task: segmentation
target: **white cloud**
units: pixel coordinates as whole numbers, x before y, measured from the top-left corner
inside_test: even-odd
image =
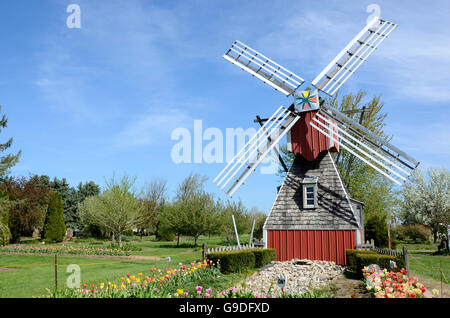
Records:
[[[151,111],[145,114],[141,115],[136,119],[129,123],[125,129],[117,134],[114,139],[114,148],[123,148],[139,146],[160,145],[166,145],[170,143],[170,135],[173,129],[180,127],[186,127],[192,124],[193,120],[184,110],[173,108],[168,110],[168,106],[164,111]]]

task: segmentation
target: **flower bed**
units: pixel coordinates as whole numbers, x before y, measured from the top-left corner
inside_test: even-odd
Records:
[[[180,264],[178,268],[172,269],[173,268],[160,269],[152,268],[147,274],[139,273],[136,275],[127,274],[114,282],[102,282],[98,284],[85,284],[80,288],[75,289],[65,288],[61,290],[53,291],[50,297],[61,298],[164,298],[168,297],[199,298],[208,298],[213,296],[211,288],[205,288],[197,283],[203,281],[207,281],[216,278],[220,273],[218,268],[211,265],[212,261],[204,261],[202,262],[193,262],[188,265]]]
[[[0,246],[0,253],[20,253],[43,254],[58,254],[65,255],[63,254],[74,255],[97,255],[120,256],[130,256],[130,250],[125,250],[113,248],[104,248],[82,247],[67,246],[63,245],[59,246],[44,246],[22,245],[9,245],[5,246]]]
[[[426,286],[418,282],[418,279],[414,277],[409,277],[405,274],[409,273],[403,268],[398,272],[383,270],[368,269],[368,267],[364,267],[362,271],[364,276],[363,283],[372,296],[378,298],[423,298],[426,291]],[[433,294],[437,294],[437,290],[433,290]]]

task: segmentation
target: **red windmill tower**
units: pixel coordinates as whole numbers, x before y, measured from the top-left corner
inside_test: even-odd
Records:
[[[227,194],[232,196],[268,154],[273,151],[283,137],[287,136],[288,149],[297,155],[280,189],[264,226],[264,238],[265,246],[276,248],[278,261],[299,258],[330,260],[340,264],[346,264],[345,250],[354,248],[363,242],[363,223],[362,204],[350,198],[344,185],[330,153],[344,149],[376,170],[400,186],[420,163],[413,158],[370,131],[328,104],[324,99],[320,99],[319,92],[332,96],[389,35],[398,25],[375,17],[362,29],[312,82],[315,90],[297,91],[305,81],[297,75],[241,42],[236,41],[223,57],[287,96],[293,96],[295,102],[287,108],[281,105],[270,118],[262,120],[256,117],[262,126],[259,130],[219,174],[213,181]]]

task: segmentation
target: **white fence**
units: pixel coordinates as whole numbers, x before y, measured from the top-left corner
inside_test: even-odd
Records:
[[[263,248],[259,246],[255,246],[254,244],[243,244],[245,245],[235,246],[223,246],[212,248],[208,248],[207,251],[208,255],[210,253],[219,252],[230,251],[241,250],[252,249],[256,249]]]

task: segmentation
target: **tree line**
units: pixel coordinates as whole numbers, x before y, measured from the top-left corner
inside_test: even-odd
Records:
[[[136,179],[125,175],[119,181],[114,177],[106,182],[106,189],[101,195],[89,197],[79,205],[80,220],[85,228],[94,227],[100,228],[103,233],[110,236],[114,243],[117,238],[119,246],[122,246],[122,235],[134,232],[141,235],[155,235],[158,240],[176,240],[179,245],[181,235],[193,237],[196,246],[201,235],[222,235],[230,244],[234,234],[234,229],[231,215],[235,217],[238,233],[249,233],[254,219],[256,228],[254,237],[262,238],[262,227],[267,215],[255,208],[247,209],[241,201],[228,201],[224,202],[205,190],[204,185],[208,178],[197,173],[191,173],[181,181],[177,188],[173,198],[170,198],[167,192],[167,180],[156,178],[147,183],[138,191],[135,186]]]
[[[40,234],[39,239],[48,242],[59,242],[63,240],[69,227],[76,235],[110,238],[122,248],[124,235],[154,235],[161,240],[177,240],[178,245],[181,236],[192,236],[196,246],[200,235],[221,235],[229,242],[233,241],[234,231],[231,215],[234,215],[238,233],[249,233],[254,219],[256,223],[254,237],[262,238],[262,228],[266,215],[255,208],[247,209],[241,201],[222,201],[203,189],[207,178],[196,173],[192,173],[178,184],[174,197],[170,198],[167,189],[167,180],[155,178],[139,189],[135,186],[136,178],[125,175],[118,179],[114,176],[105,182],[105,189],[101,191],[100,186],[91,181],[71,187],[66,180],[45,176],[31,175],[27,177],[9,177],[4,179],[0,187],[1,217],[2,228],[0,232],[1,244],[18,243],[22,237],[31,237],[36,232]]]

